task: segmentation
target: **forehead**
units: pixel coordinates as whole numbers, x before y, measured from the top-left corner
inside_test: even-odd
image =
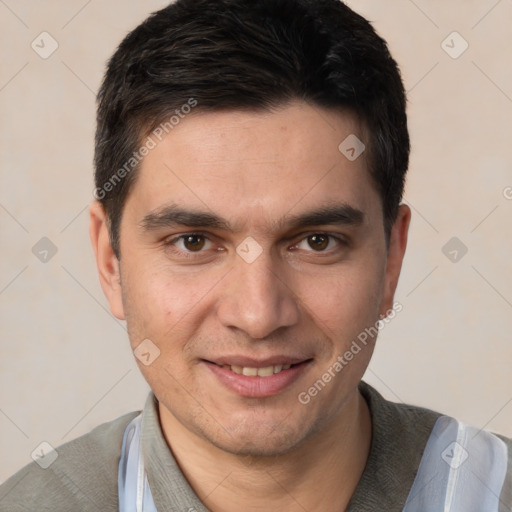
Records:
[[[364,211],[372,210],[379,201],[367,169],[367,156],[365,152],[355,159],[347,157],[345,140],[350,145],[365,143],[365,134],[362,124],[355,115],[296,102],[273,112],[232,111],[197,113],[185,117],[166,134],[157,138],[154,134],[150,135],[156,143],[144,159],[127,202],[141,217],[170,203],[215,211],[227,218],[250,218],[252,214],[261,219],[272,221],[293,209],[298,211],[322,204],[344,203]],[[362,146],[354,149],[360,152]]]

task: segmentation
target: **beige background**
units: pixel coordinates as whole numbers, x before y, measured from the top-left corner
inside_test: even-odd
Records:
[[[111,317],[98,282],[88,235],[87,207],[92,198],[92,165],[95,99],[106,61],[126,32],[167,2],[152,0],[0,0],[2,63],[0,70],[1,159],[0,206],[1,259],[0,272],[0,482],[29,461],[31,452],[44,440],[56,446],[126,412],[141,408],[148,389],[140,376],[129,348],[124,325]],[[512,269],[512,199],[512,152],[512,68],[510,62],[512,46],[512,0],[353,0],[347,3],[370,20],[387,40],[403,71],[409,98],[409,112],[413,151],[405,199],[414,210],[409,246],[396,298],[403,304],[403,311],[384,329],[366,379],[389,398],[430,407],[476,425],[512,436]],[[441,43],[455,30],[469,43],[468,50],[455,60],[444,51]],[[42,59],[30,45],[45,30],[60,44],[48,59]],[[44,264],[32,252],[32,247],[45,235],[57,248],[57,253]],[[454,264],[441,250],[455,236],[469,249],[466,255]],[[452,36],[446,41],[452,53],[461,49],[462,40]]]

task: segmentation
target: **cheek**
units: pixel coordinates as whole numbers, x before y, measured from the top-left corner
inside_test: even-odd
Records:
[[[168,267],[160,265],[146,271],[142,268],[134,266],[123,279],[123,300],[129,328],[135,339],[131,341],[135,344],[140,336],[156,340],[160,344],[166,346],[169,339],[174,339],[190,334],[189,330],[200,324],[199,319],[206,296],[214,285],[215,281],[198,272],[188,274],[171,272]]]
[[[368,326],[372,325],[378,320],[380,303],[384,285],[382,265],[374,260],[340,269],[321,280],[316,279],[309,283],[302,296],[309,297],[306,304],[315,314],[319,321],[319,326],[326,326],[326,333],[330,338],[334,335],[339,339],[346,341],[355,337]]]
[[[154,391],[169,393],[174,396],[180,396],[181,390],[180,382],[185,381],[188,377],[190,361],[185,354],[187,345],[200,324],[197,320],[199,312],[197,305],[204,294],[188,279],[174,275],[164,268],[154,268],[148,273],[139,268],[124,279],[124,299],[128,332],[131,346],[133,351],[147,338],[159,349],[159,356],[148,365],[138,363],[141,372]]]

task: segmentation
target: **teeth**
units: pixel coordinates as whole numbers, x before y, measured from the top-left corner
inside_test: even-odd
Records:
[[[274,367],[272,366],[267,366],[269,367],[259,368],[257,371],[258,376],[262,377],[266,377],[270,376],[274,374]]]
[[[247,376],[251,376],[268,377],[281,372],[281,371],[289,369],[291,367],[290,363],[285,365],[277,365],[260,368],[244,367],[233,365],[232,366],[224,365],[225,368],[229,368],[235,373],[241,375]]]

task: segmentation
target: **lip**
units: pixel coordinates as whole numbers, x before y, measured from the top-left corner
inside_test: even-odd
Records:
[[[290,358],[273,358],[262,360],[253,360],[242,357],[240,358],[229,358],[230,363],[224,363],[224,364],[259,368],[281,364],[293,364],[290,368],[268,377],[248,376],[238,374],[225,367],[218,365],[221,363],[214,363],[209,361],[203,360],[205,365],[220,382],[225,387],[239,396],[253,398],[262,398],[274,396],[284,391],[289,387],[305,372],[312,362],[312,359],[302,359],[292,363]]]

